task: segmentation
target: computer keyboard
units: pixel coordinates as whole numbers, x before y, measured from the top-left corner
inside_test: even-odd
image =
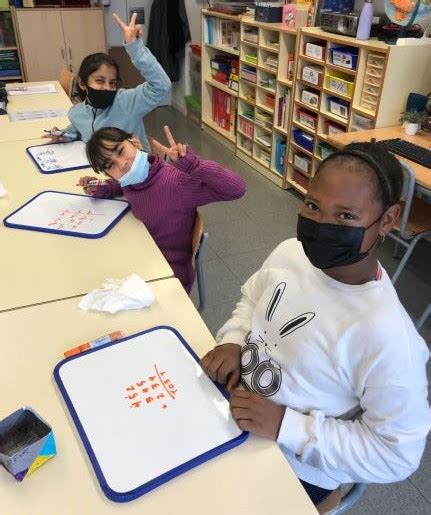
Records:
[[[420,146],[401,139],[399,137],[395,139],[390,139],[377,141],[377,143],[383,145],[387,150],[404,157],[423,166],[431,169],[431,151],[425,148]]]

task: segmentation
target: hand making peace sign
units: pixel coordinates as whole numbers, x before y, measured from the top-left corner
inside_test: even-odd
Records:
[[[123,32],[124,36],[124,41],[126,44],[131,43],[143,35],[141,25],[135,25],[137,13],[133,13],[129,25],[125,24],[115,12],[113,15],[114,20]]]
[[[151,137],[149,139],[151,150],[151,152],[158,155],[163,158],[166,156],[174,163],[179,157],[183,157],[186,155],[187,145],[180,143],[176,143],[172,135],[168,126],[166,125],[163,129],[167,140],[169,144],[169,147],[162,144],[157,140]]]

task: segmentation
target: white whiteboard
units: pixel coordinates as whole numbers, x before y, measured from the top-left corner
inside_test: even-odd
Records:
[[[129,206],[126,201],[109,199],[96,199],[89,196],[51,191],[47,191],[39,194],[4,219],[4,225],[7,227],[89,238],[99,238],[107,234],[128,210]]]
[[[85,150],[86,146],[83,141],[74,141],[66,143],[56,143],[33,146],[27,148],[27,151],[37,166],[40,172],[46,174],[50,174],[90,167]]]
[[[226,446],[214,454],[219,454],[243,441],[248,434],[241,431],[231,417],[228,402],[217,388],[205,374],[174,331],[170,328],[163,327],[152,329],[116,343],[62,362],[56,367],[55,376],[86,447],[103,489],[113,501],[136,489],[143,488],[125,500],[131,500],[199,463],[181,468],[188,461],[203,455],[201,462],[213,456],[205,454],[220,446]],[[164,480],[159,477],[170,472]],[[154,485],[147,484],[158,478]],[[232,445],[232,439],[240,439]]]

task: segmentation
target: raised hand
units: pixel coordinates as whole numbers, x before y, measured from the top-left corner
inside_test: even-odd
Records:
[[[113,17],[115,21],[119,27],[123,32],[123,36],[125,44],[131,43],[143,35],[141,25],[136,25],[136,21],[137,13],[133,13],[129,25],[125,24],[118,15],[114,12]]]
[[[158,155],[162,158],[168,157],[173,163],[180,157],[185,157],[187,149],[187,145],[180,143],[176,143],[172,135],[168,126],[164,126],[163,130],[167,139],[169,146],[164,145],[154,138],[150,137],[149,139],[151,150],[151,152]]]

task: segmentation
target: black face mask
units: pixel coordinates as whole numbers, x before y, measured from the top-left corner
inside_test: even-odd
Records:
[[[87,97],[90,103],[94,108],[101,109],[105,109],[109,107],[113,104],[117,91],[118,90],[102,90],[94,89],[88,86],[87,87]]]
[[[364,235],[366,231],[381,219],[382,214],[377,220],[367,227],[358,227],[343,225],[316,222],[308,218],[298,215],[297,232],[297,239],[301,242],[306,255],[315,268],[324,269],[334,268],[333,267],[350,265],[358,262],[364,259],[376,242],[378,238],[365,253],[360,251],[362,244]]]

